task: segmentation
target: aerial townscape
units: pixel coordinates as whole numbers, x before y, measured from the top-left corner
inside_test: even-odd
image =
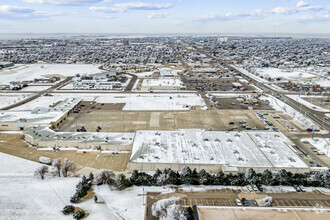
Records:
[[[330,218],[330,3],[320,0],[309,3],[302,1],[236,1],[243,5],[214,1],[151,1],[137,2],[97,0],[5,0],[0,10],[0,219],[43,219],[186,220],[235,220],[260,219],[321,220]]]

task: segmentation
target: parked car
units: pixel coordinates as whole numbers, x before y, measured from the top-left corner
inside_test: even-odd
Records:
[[[39,162],[43,164],[51,165],[51,159],[47,157],[41,156],[39,158]]]
[[[244,206],[248,206],[248,201],[244,198],[242,198],[242,202]]]
[[[253,190],[253,188],[249,185],[246,186],[249,191],[252,192]]]
[[[230,121],[232,122],[229,122],[230,125],[234,124],[234,122]]]
[[[259,190],[259,191],[263,192],[263,188],[261,184],[257,184],[257,186]]]
[[[256,185],[252,185],[252,187],[254,191],[258,191],[258,189]]]
[[[306,192],[306,190],[303,186],[299,186],[299,187],[302,192]]]
[[[238,206],[242,206],[242,204],[240,200],[241,199],[236,198],[235,200]]]

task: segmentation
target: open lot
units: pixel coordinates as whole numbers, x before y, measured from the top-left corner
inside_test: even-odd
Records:
[[[62,131],[76,131],[77,127],[85,126],[88,131],[95,131],[97,126],[101,126],[103,132],[133,132],[137,130],[155,130],[194,129],[194,128],[203,129],[207,129],[223,131],[233,126],[228,123],[232,121],[239,127],[234,130],[243,130],[245,129],[238,125],[241,120],[246,120],[246,124],[252,128],[256,127],[260,130],[265,129],[265,125],[256,115],[256,111],[223,110],[201,111],[169,111],[165,112],[147,111],[128,111],[112,110],[112,108],[121,108],[120,104],[110,104],[102,106],[102,109],[93,108],[93,109],[86,105],[79,113],[70,114],[67,122],[59,129]],[[102,105],[96,104],[97,107]]]
[[[241,100],[236,98],[215,98],[215,102],[216,100],[219,104],[219,106],[217,106],[217,108],[222,109],[233,109],[237,110],[242,109],[247,109],[250,107],[251,107],[256,110],[272,110],[272,109],[266,102],[262,100],[258,100],[258,102],[257,103],[245,104],[244,101]]]
[[[217,78],[213,79],[193,78],[187,78],[183,77],[182,80],[187,88],[187,90],[194,90],[194,89],[202,91],[233,91],[232,83],[237,82],[238,82],[248,91],[254,91],[255,89],[254,87],[246,83],[241,82],[236,80],[233,78]],[[239,89],[235,89],[236,91],[240,91]]]

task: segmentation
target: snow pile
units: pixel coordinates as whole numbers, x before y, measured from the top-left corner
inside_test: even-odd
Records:
[[[185,218],[183,212],[177,204],[180,200],[180,198],[172,197],[171,198],[165,199],[160,200],[153,204],[152,207],[152,214],[154,217],[158,217],[161,220],[173,220],[171,219],[184,220]]]
[[[273,200],[271,196],[267,196],[269,197],[265,197],[265,198],[260,200],[259,205],[262,206],[268,207],[272,206],[272,204]]]
[[[305,128],[311,128],[318,129],[319,127],[309,119],[307,118],[302,114],[297,111],[293,108],[287,104],[276,98],[272,96],[268,95],[269,96],[261,96],[260,99],[266,101],[268,101],[271,107],[278,111],[281,111],[288,114],[289,115],[294,119],[300,122],[304,127]]]

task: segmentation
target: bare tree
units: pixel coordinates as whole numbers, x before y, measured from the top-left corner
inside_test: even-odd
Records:
[[[39,178],[44,179],[45,175],[48,171],[48,166],[44,165],[44,166],[39,167],[35,170],[34,175],[34,176]]]
[[[64,161],[62,169],[62,173],[64,177],[67,177],[69,171],[74,171],[76,167],[74,161],[70,161],[69,159],[65,158]]]
[[[58,174],[59,178],[61,175],[61,166],[62,168],[61,160],[59,159],[54,159],[52,164],[56,170]]]
[[[114,181],[115,175],[112,170],[105,169],[101,169],[95,174],[95,178],[94,179],[96,184],[99,185],[104,184],[113,185],[115,181],[115,179]]]

